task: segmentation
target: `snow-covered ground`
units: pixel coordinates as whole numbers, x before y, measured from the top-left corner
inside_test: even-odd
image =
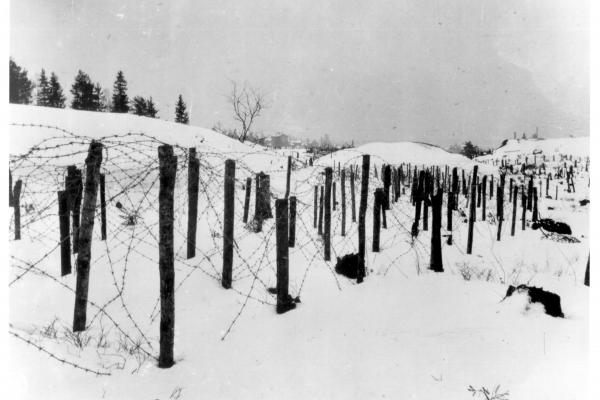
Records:
[[[555,159],[562,154],[585,159],[589,156],[589,137],[583,137],[556,138],[544,139],[509,139],[505,145],[498,148],[491,154],[486,155],[476,158],[480,161],[498,160],[503,159],[508,160],[512,160],[529,156],[529,159],[532,163],[534,154],[544,154],[549,161],[554,156]]]
[[[501,241],[496,241],[495,200],[488,200],[489,218],[475,223],[473,254],[466,255],[466,198],[460,195],[459,212],[454,213],[453,245],[443,244],[444,273],[429,272],[430,231],[421,231],[415,240],[409,232],[415,212],[406,193],[389,210],[379,253],[371,252],[373,190],[382,183],[371,173],[366,245],[368,275],[361,285],[334,273],[335,257],[358,251],[357,227],[347,214],[347,236],[340,236],[340,207],[332,213],[332,262],[323,261],[323,245],[313,226],[313,189],[323,181],[323,166],[360,164],[361,154],[368,153],[379,170],[381,163],[456,166],[470,170],[473,162],[433,146],[412,143],[370,144],[325,156],[304,168],[307,155],[301,151],[292,174],[292,195],[299,197],[296,247],[290,249],[290,293],[302,300],[295,310],[277,316],[269,288],[276,286],[274,220],[267,220],[261,233],[253,233],[241,223],[245,180],[260,170],[270,174],[273,196],[282,197],[285,187],[285,170],[290,150],[271,151],[241,143],[205,129],[134,116],[10,106],[11,164],[13,180],[23,179],[23,240],[10,242],[10,319],[11,345],[9,380],[18,399],[85,399],[278,399],[470,399],[469,385],[510,392],[508,399],[582,399],[587,394],[588,315],[588,288],[582,284],[588,253],[588,206],[580,206],[578,200],[588,198],[588,175],[580,164],[574,193],[568,193],[563,179],[552,179],[550,193],[559,187],[558,200],[540,197],[540,215],[569,222],[579,243],[558,243],[537,230],[521,230],[519,208],[516,236],[510,237],[510,220],[505,221]],[[88,312],[89,330],[77,336],[69,332],[73,313],[75,274],[61,278],[56,193],[63,184],[65,165],[83,165],[90,138],[104,138],[103,172],[107,175],[108,241],[100,241],[99,218],[95,226]],[[163,142],[177,144],[178,168],[175,192],[176,309],[175,367],[159,370],[153,357],[158,355],[158,175],[157,146]],[[220,287],[224,163],[228,157],[237,160],[236,214],[233,291]],[[187,194],[187,147],[197,147],[201,164],[197,256],[186,261]],[[540,286],[560,294],[566,319],[552,318],[520,296],[503,299],[509,284],[521,283]],[[138,217],[135,225],[124,225],[122,212],[115,207],[117,200]],[[110,376],[82,371],[52,357]],[[479,166],[486,173],[494,169],[489,164]],[[513,210],[506,201],[505,217]],[[250,219],[255,208],[253,192]]]

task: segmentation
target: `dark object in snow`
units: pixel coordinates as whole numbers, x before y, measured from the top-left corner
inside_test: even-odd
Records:
[[[515,291],[518,293],[527,293],[531,303],[539,303],[544,306],[546,314],[551,315],[549,316],[564,318],[564,315],[562,311],[560,300],[560,296],[551,292],[543,290],[544,289],[525,285],[514,286],[510,285],[507,291],[505,298],[511,296]]]
[[[554,210],[554,207],[550,207],[550,206],[546,209],[550,210]]]
[[[584,206],[590,203],[590,200],[588,199],[583,199],[585,200],[580,200],[579,202],[581,206]]]
[[[122,205],[118,200],[116,203],[117,204],[115,204],[118,209],[122,209],[123,206]]]
[[[293,299],[291,295],[288,295],[288,301],[290,301],[294,303],[301,303],[300,297],[298,296],[297,296],[294,298]],[[276,295],[277,293],[277,288],[273,287],[270,287],[266,290],[271,294]]]
[[[532,229],[536,229],[540,228],[545,231],[550,232],[568,235],[573,234],[569,225],[563,222],[555,221],[549,218],[544,219],[540,219],[532,224]]]
[[[351,279],[357,279],[358,275],[359,263],[359,254],[346,254],[341,259],[337,256],[337,261],[335,269],[336,273],[343,275]]]

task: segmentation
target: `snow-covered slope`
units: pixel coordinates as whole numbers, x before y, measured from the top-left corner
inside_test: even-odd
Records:
[[[527,155],[540,154],[544,154],[548,157],[557,156],[561,154],[584,158],[589,156],[589,137],[544,139],[511,139],[503,146],[495,150],[492,154],[479,157],[476,159],[480,161],[485,161],[493,159],[500,159],[504,158],[510,160]]]
[[[475,163],[462,155],[450,153],[439,147],[428,144],[412,142],[371,142],[355,148],[341,150],[316,160],[316,165],[331,165],[332,158],[343,165],[347,164],[360,163],[360,156],[363,154],[370,154],[372,161],[377,164],[384,163],[398,165],[404,163],[409,163],[413,165],[437,165],[441,166],[446,165],[454,167],[467,168],[471,168]]]
[[[105,137],[144,134],[161,142],[184,147],[197,147],[200,153],[217,153],[241,161],[249,168],[256,171],[281,168],[286,164],[280,154],[251,143],[244,143],[208,129],[129,114],[105,113],[10,104],[9,108],[10,136],[10,155],[19,155],[25,153],[42,140],[57,136],[71,138],[72,134],[88,138],[101,139]]]

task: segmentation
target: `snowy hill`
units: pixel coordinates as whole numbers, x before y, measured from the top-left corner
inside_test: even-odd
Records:
[[[492,154],[483,156],[477,158],[478,161],[487,161],[493,159],[504,159],[511,160],[528,155],[543,154],[547,157],[557,156],[561,154],[584,158],[589,156],[589,137],[545,139],[509,139],[505,145],[495,150]]]
[[[394,164],[409,163],[413,165],[419,165],[423,164],[432,165],[458,167],[468,169],[472,168],[475,163],[471,160],[459,154],[450,153],[439,147],[428,144],[412,142],[374,142],[365,144],[355,148],[341,150],[321,158],[315,161],[316,165],[331,165],[331,158],[343,165],[350,163],[359,163],[361,154],[371,154],[371,162],[378,164],[384,163],[389,164]]]

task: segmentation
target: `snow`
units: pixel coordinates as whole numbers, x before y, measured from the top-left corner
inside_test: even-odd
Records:
[[[296,150],[270,151],[235,141],[210,130],[133,116],[11,105],[11,124],[10,129],[13,179],[24,178],[23,209],[30,203],[34,212],[23,211],[23,240],[10,242],[11,263],[10,280],[23,275],[10,286],[10,330],[65,359],[91,369],[111,372],[110,376],[96,376],[60,363],[23,341],[11,337],[10,365],[14,366],[8,379],[20,399],[106,398],[111,399],[278,399],[366,399],[370,398],[453,399],[472,398],[467,386],[508,389],[510,399],[578,399],[587,397],[588,289],[582,282],[588,255],[588,207],[579,207],[578,200],[588,197],[588,177],[581,167],[576,179],[577,193],[567,193],[559,179],[551,181],[551,194],[559,184],[559,200],[540,198],[540,214],[568,222],[580,243],[557,243],[536,230],[520,230],[519,210],[515,237],[510,237],[510,219],[505,220],[501,242],[496,242],[495,200],[488,201],[489,219],[475,223],[473,254],[466,255],[467,226],[455,212],[454,246],[443,245],[444,274],[428,272],[430,232],[422,230],[413,242],[410,233],[414,210],[406,194],[389,210],[379,253],[371,252],[372,209],[367,211],[367,277],[361,285],[333,273],[335,257],[357,251],[357,227],[348,214],[346,237],[340,235],[340,209],[332,213],[332,262],[323,262],[323,247],[312,224],[313,185],[322,183],[322,166],[359,164],[364,151],[372,155],[372,163],[447,165],[471,169],[473,161],[428,145],[413,143],[372,143],[316,159],[314,167],[304,167],[308,154],[299,150],[292,176],[292,194],[298,197],[297,247],[290,249],[290,294],[301,297],[297,309],[277,316],[273,297],[266,289],[275,286],[275,240],[273,220],[267,220],[260,235],[246,230],[241,221],[245,179],[262,170],[270,174],[274,196],[283,196],[287,155],[296,155]],[[89,299],[106,308],[92,322],[86,334],[91,341],[81,349],[65,337],[72,320],[75,274],[60,278],[55,191],[61,188],[65,166],[75,162],[82,167],[89,138],[103,139],[106,148],[102,171],[107,174],[108,241],[100,241],[98,219],[94,229]],[[153,355],[158,353],[158,322],[156,304],[159,289],[157,235],[158,228],[156,147],[162,142],[175,143],[179,164],[175,194],[176,310],[175,367],[161,370],[126,338],[119,328]],[[220,287],[223,165],[226,158],[236,158],[236,241],[233,291]],[[198,242],[198,257],[185,260],[185,232],[187,224],[186,147],[197,146],[201,161]],[[508,285],[521,283],[540,286],[560,294],[566,319],[552,318],[517,295],[504,299]],[[125,227],[114,205],[118,199],[129,209],[138,208],[141,223]],[[75,136],[38,125],[43,124],[87,136],[81,144],[69,145]],[[373,190],[382,184],[371,174],[369,205]],[[48,148],[27,152],[46,138]],[[56,317],[56,337],[46,329]],[[88,323],[99,310],[89,305]],[[465,196],[460,196],[459,211],[466,211]],[[513,209],[506,201],[505,216]],[[252,195],[250,219],[255,208]]]
[[[497,149],[490,155],[478,157],[477,160],[484,161],[492,159],[499,159],[504,158],[509,160],[528,155],[532,158],[533,154],[544,154],[549,158],[563,154],[584,158],[589,157],[589,137],[571,137],[567,138],[541,139],[509,139],[505,145]]]

